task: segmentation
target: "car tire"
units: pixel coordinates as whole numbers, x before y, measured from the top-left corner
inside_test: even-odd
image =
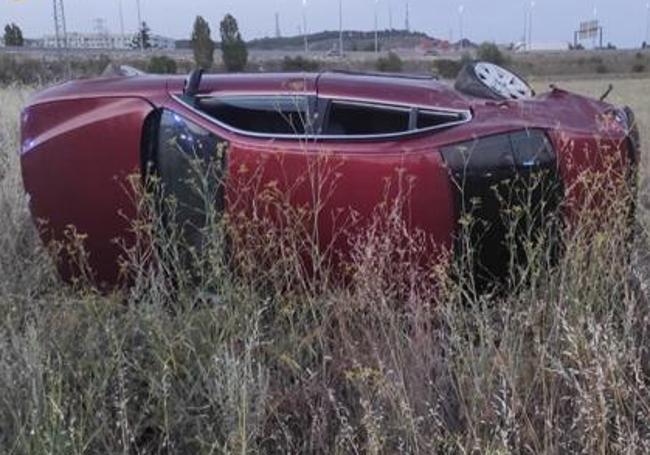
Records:
[[[477,61],[464,65],[457,77],[455,83],[455,89],[462,93],[476,97],[495,100],[514,99],[525,99],[534,96],[534,91],[526,81],[515,73],[511,71],[493,64],[486,62]]]

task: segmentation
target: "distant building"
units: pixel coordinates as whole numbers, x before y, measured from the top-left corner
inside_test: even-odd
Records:
[[[104,49],[108,50],[112,49],[121,50],[133,49],[134,35],[127,35],[104,33],[82,33],[74,32],[67,34],[67,47],[70,49],[82,49],[97,50]],[[176,49],[176,42],[174,39],[152,34],[150,37],[150,41],[152,48],[161,49]],[[57,48],[57,40],[55,35],[46,35],[40,40],[36,40],[32,45],[33,47],[52,48]]]

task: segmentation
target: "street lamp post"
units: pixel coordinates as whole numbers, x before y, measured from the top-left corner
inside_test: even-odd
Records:
[[[375,50],[375,54],[379,53],[378,29],[378,8],[379,0],[375,0],[374,21],[374,30]]]
[[[536,4],[535,0],[532,0],[530,3],[529,21],[528,34],[528,46],[529,50],[532,50],[532,43],[533,17],[534,9]]]
[[[138,23],[138,33],[139,39],[138,39],[141,51],[144,51],[144,44],[143,28],[141,11],[141,7],[140,0],[136,0],[137,9]]]
[[[339,54],[341,58],[342,58],[344,54],[343,47],[343,1],[339,0]]]
[[[302,3],[302,12],[303,30],[304,46],[304,50],[305,54],[308,54],[309,50],[308,36],[307,25],[307,21],[306,10],[307,0],[303,0]]]
[[[528,3],[524,2],[523,9],[524,14],[523,35],[523,42],[524,50],[528,50],[527,42],[528,40],[527,36],[528,20],[528,11],[527,4]]]
[[[646,31],[645,38],[646,46],[650,46],[650,3],[649,1],[646,5],[646,11],[647,9],[646,16]]]
[[[463,49],[464,47],[464,40],[463,23],[464,5],[460,5],[458,9],[459,18],[459,22],[460,42],[460,48]]]
[[[124,35],[124,20],[123,9],[122,0],[118,0],[119,19],[120,23],[120,31],[122,38]]]

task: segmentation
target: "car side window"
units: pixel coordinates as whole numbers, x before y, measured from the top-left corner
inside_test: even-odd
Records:
[[[377,104],[350,102],[344,101],[332,101],[324,131],[325,135],[359,136],[364,135],[381,135],[408,131],[411,109],[406,107],[396,107]]]
[[[470,113],[440,110],[440,111],[404,106],[399,106],[362,102],[339,100],[332,100],[322,129],[324,137],[330,136],[367,137],[396,135],[452,126],[465,122],[470,118]]]
[[[310,97],[299,95],[297,96],[238,96],[206,97],[197,99],[196,106],[202,112],[231,128],[247,132],[271,135],[303,135],[311,130]]]
[[[454,126],[470,120],[472,114],[468,111],[425,109],[414,106],[384,104],[380,102],[322,98],[310,95],[224,95],[222,96],[201,96],[194,99],[191,103],[193,107],[225,128],[240,134],[266,138],[294,138],[298,139],[307,137],[339,139],[343,137],[365,139],[389,137]]]

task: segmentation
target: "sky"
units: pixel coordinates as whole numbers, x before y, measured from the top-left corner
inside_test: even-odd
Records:
[[[532,3],[532,42],[546,44],[572,41],[574,32],[581,21],[599,18],[604,28],[604,40],[620,47],[638,47],[647,37],[647,28],[650,17],[649,0],[514,0],[408,0],[411,29],[424,32],[435,37],[458,40],[462,26],[463,36],[477,42],[490,41],[505,43],[521,41],[524,33],[524,19]],[[219,20],[227,13],[234,14],[246,39],[275,35],[275,12],[279,13],[282,35],[297,35],[302,19],[303,0],[140,0],[143,17],[155,33],[177,38],[188,38],[196,15],[202,15],[210,22],[214,35],[218,34]],[[89,32],[93,30],[93,19],[104,18],[110,31],[120,32],[119,3],[123,5],[125,30],[130,33],[137,28],[137,13],[136,0],[64,0],[68,31]],[[377,7],[379,28],[388,28],[390,10],[394,28],[404,28],[407,0],[343,0],[344,28],[370,30],[374,29],[374,11]],[[19,24],[27,37],[37,37],[53,32],[52,0],[0,0],[0,25],[11,22]],[[338,0],[306,0],[305,14],[309,32],[338,29]],[[459,11],[462,4],[462,22]]]

